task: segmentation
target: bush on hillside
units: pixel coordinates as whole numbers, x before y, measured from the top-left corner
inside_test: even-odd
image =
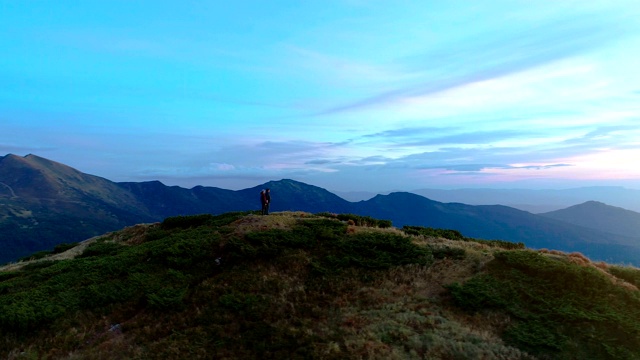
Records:
[[[450,229],[442,229],[418,226],[404,226],[402,229],[406,234],[420,236],[445,238],[445,239],[476,242],[493,247],[501,248],[506,250],[525,249],[525,244],[521,242],[515,243],[502,240],[484,240],[464,237],[459,231]]]
[[[48,250],[42,250],[44,251],[39,251],[30,255],[23,257],[17,260],[20,262],[35,260],[41,259],[52,254],[52,251]]]
[[[464,240],[465,238],[459,231],[450,229],[440,229],[428,227],[416,226],[405,226],[401,230],[410,235],[420,235],[428,237],[438,237],[453,240]]]
[[[42,259],[50,255],[55,254],[61,253],[74,247],[79,243],[62,243],[55,246],[53,250],[47,250],[39,251],[30,255],[23,257],[18,259],[18,262],[37,260]]]
[[[381,220],[373,218],[368,216],[364,216],[353,214],[335,214],[323,212],[315,215],[332,218],[336,218],[341,221],[346,221],[344,222],[352,221],[354,225],[360,226],[373,227],[384,228],[388,228],[392,227],[392,222],[389,220]]]
[[[163,220],[160,226],[162,230],[182,229],[186,229],[194,227],[204,226],[204,225],[213,227],[224,226],[250,213],[257,213],[255,212],[248,211],[244,212],[231,212],[218,215],[205,214],[169,217]]]
[[[607,276],[593,267],[583,266],[562,258],[552,258],[537,252],[522,250],[496,252],[494,260],[487,265],[487,273],[478,275],[463,284],[451,284],[448,288],[456,304],[467,311],[478,312],[494,309],[506,312],[513,320],[502,335],[507,342],[535,355],[552,358],[635,359],[640,353],[640,292],[615,285]]]
[[[123,246],[117,243],[101,241],[97,241],[92,244],[86,247],[82,254],[77,257],[81,258],[85,257],[100,256],[105,256],[112,255],[119,251]]]
[[[489,240],[475,239],[471,239],[467,238],[467,241],[471,241],[490,246],[507,250],[521,250],[526,248],[525,244],[521,242],[516,243],[502,240]]]
[[[465,258],[466,254],[465,250],[463,248],[446,246],[428,246],[432,253],[434,258],[439,259],[446,259],[461,260]]]
[[[640,269],[634,267],[620,266],[611,266],[608,268],[608,272],[615,276],[632,284],[640,288]]]
[[[79,244],[76,242],[73,243],[62,243],[55,246],[53,250],[53,254],[56,254],[61,253],[73,248]]]
[[[202,215],[180,216],[169,217],[163,220],[161,224],[161,228],[165,230],[178,229],[184,229],[201,226],[212,220],[214,218],[213,215],[207,214],[200,214]]]

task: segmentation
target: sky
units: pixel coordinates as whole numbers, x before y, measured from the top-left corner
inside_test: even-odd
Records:
[[[0,0],[0,156],[35,154],[114,181],[157,181],[189,188],[198,185],[238,190],[281,179],[292,179],[338,191],[379,191],[430,188],[566,188],[586,186],[623,186],[640,190],[640,4],[637,0],[381,1],[354,0],[292,1],[118,1],[10,1]]]

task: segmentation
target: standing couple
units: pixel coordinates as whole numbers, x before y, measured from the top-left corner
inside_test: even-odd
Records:
[[[271,199],[270,194],[270,189],[267,188],[266,190],[262,190],[260,194],[262,207],[262,211],[261,214],[264,215],[268,215],[269,213],[269,208]]]

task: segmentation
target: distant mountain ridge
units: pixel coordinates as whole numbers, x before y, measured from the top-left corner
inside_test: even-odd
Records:
[[[605,231],[609,233],[632,237],[640,235],[640,213],[621,208],[608,205],[601,202],[593,201],[589,201],[582,204],[575,205],[568,208],[541,214],[540,215],[583,227]]]
[[[435,189],[417,189],[410,192],[441,202],[461,202],[471,205],[492,205],[499,204],[538,214],[557,210],[589,201],[597,201],[634,211],[640,212],[640,190],[630,189],[614,186],[594,186],[577,188],[545,190],[521,189],[503,189],[469,188],[451,190]]]
[[[441,203],[410,193],[393,193],[388,195],[379,195],[368,201],[359,203],[358,213],[375,217],[389,219],[397,226],[408,225],[417,225],[458,230],[466,236],[483,239],[497,239],[525,243],[528,247],[553,249],[567,251],[580,251],[595,259],[606,260],[614,262],[630,262],[637,263],[640,258],[640,241],[638,237],[625,236],[579,226],[555,219],[532,214],[527,212],[500,205],[475,206],[458,203]]]
[[[594,259],[640,264],[640,237],[628,233],[612,233],[575,224],[549,216],[540,216],[505,206],[475,206],[458,203],[442,203],[412,193],[400,192],[376,196],[366,201],[350,202],[322,188],[292,180],[273,181],[251,188],[236,191],[212,187],[197,186],[191,189],[165,185],[158,181],[115,183],[100,177],[86,174],[65,165],[33,155],[23,157],[8,155],[0,158],[0,245],[4,250],[0,256],[0,264],[40,250],[50,249],[58,243],[74,242],[139,223],[160,221],[170,216],[206,213],[217,214],[232,211],[258,210],[260,189],[271,188],[273,196],[272,211],[291,211],[351,213],[392,220],[395,226],[412,225],[455,229],[470,237],[522,242],[531,247],[583,252]]]

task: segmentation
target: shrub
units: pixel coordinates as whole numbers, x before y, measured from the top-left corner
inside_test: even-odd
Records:
[[[218,227],[227,225],[247,214],[252,212],[230,212],[215,216],[210,214],[205,214],[182,216],[169,217],[163,220],[163,221],[160,225],[161,229],[165,230],[180,229],[186,229],[206,225],[214,227]]]
[[[460,232],[456,230],[446,229],[438,229],[429,227],[415,226],[403,226],[402,230],[406,233],[410,235],[420,235],[430,237],[439,237],[452,240],[464,240],[465,238]]]
[[[521,242],[516,243],[502,240],[491,240],[471,239],[468,238],[467,241],[471,241],[475,242],[493,247],[501,248],[507,250],[521,250],[526,248],[525,244]]]
[[[338,214],[334,213],[324,212],[320,212],[315,214],[317,216],[329,218],[332,218],[337,219]]]
[[[406,237],[394,234],[384,234],[360,233],[354,235],[349,238],[339,242],[337,247],[340,250],[332,261],[343,266],[352,265],[368,268],[387,268],[393,266],[412,264],[428,265],[432,259],[432,255],[427,248],[418,246],[412,243],[411,239]]]
[[[381,220],[377,219],[367,216],[363,216],[352,214],[340,214],[336,216],[338,220],[345,221],[349,221],[349,220],[353,221],[355,225],[360,226],[375,227],[384,228],[388,228],[392,226],[392,222],[389,220]]]
[[[254,311],[260,303],[260,298],[257,296],[252,294],[238,293],[230,293],[222,295],[218,299],[218,303],[223,307],[229,310],[242,313]]]
[[[450,229],[440,229],[428,227],[416,226],[405,226],[401,229],[407,234],[412,235],[420,235],[430,237],[438,237],[453,240],[469,241],[487,245],[508,250],[519,249],[525,249],[525,244],[521,242],[515,243],[502,240],[483,240],[464,237],[459,231]]]
[[[185,268],[212,256],[213,252],[213,245],[219,241],[219,237],[209,234],[205,234],[196,237],[185,234],[178,233],[170,235],[159,244],[155,244],[149,248],[149,255],[154,262],[173,268]]]
[[[53,253],[56,254],[64,252],[78,245],[78,243],[76,242],[74,243],[62,243],[55,246],[53,250]]]
[[[609,273],[610,273],[616,277],[624,280],[640,288],[640,269],[634,267],[616,266],[612,266],[608,268]]]
[[[460,260],[464,259],[466,254],[465,250],[462,248],[446,246],[431,246],[430,248],[434,258],[439,259],[450,258],[448,259]]]
[[[46,251],[39,251],[30,255],[21,258],[17,261],[23,262],[24,261],[36,260],[41,259],[52,254],[52,251],[44,250]]]
[[[514,294],[513,293],[505,294],[505,289],[500,288],[503,284],[492,275],[479,275],[468,281],[463,285],[455,283],[445,286],[450,292],[456,305],[468,311],[474,312],[494,308],[502,308],[509,302],[504,298]]]
[[[33,270],[46,268],[55,264],[57,262],[50,260],[42,260],[44,261],[40,261],[31,263],[25,265],[22,269],[28,271]]]
[[[477,312],[487,309],[501,309],[515,320],[505,330],[503,337],[508,343],[533,354],[553,358],[576,358],[617,359],[611,354],[640,354],[640,297],[637,292],[616,285],[604,274],[592,267],[585,267],[565,259],[552,258],[537,252],[521,250],[512,250],[495,253],[495,258],[487,266],[488,273],[475,276],[463,284],[453,284],[448,287],[455,304],[468,311]]]
[[[160,289],[156,292],[148,294],[146,295],[147,302],[151,307],[152,309],[161,310],[170,310],[174,311],[182,309],[184,305],[183,301],[187,293],[187,288],[182,288],[166,287]]]
[[[197,227],[205,224],[213,219],[213,215],[207,214],[200,214],[202,215],[180,216],[170,217],[163,220],[161,224],[161,228],[165,230],[178,229],[185,229],[193,227]]]
[[[79,243],[62,243],[55,246],[53,250],[47,250],[39,251],[30,255],[18,259],[19,262],[35,260],[38,260],[50,255],[55,254],[61,253],[76,246]]]
[[[122,245],[111,242],[99,241],[90,245],[84,250],[82,254],[78,256],[79,258],[97,256],[103,256],[112,255],[119,251],[122,247]]]
[[[0,271],[0,282],[10,279],[15,277],[20,276],[20,273],[16,271],[7,271],[9,272]]]

